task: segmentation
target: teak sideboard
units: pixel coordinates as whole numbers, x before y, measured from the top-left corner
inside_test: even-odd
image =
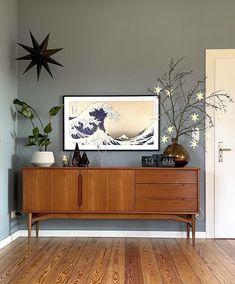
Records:
[[[199,211],[199,174],[200,170],[197,168],[87,168],[61,167],[39,168],[23,168],[23,212],[28,213],[28,241],[31,237],[31,229],[34,224],[36,225],[36,236],[38,236],[39,228],[39,221],[55,218],[105,219],[153,219],[174,220],[186,223],[187,237],[188,239],[191,228],[193,243],[195,240],[195,227],[196,215]]]

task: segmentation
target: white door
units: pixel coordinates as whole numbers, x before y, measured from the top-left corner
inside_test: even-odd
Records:
[[[215,126],[212,137],[212,142],[207,143],[209,147],[213,145],[210,143],[214,143],[213,147],[206,149],[210,152],[214,152],[214,156],[213,160],[214,166],[214,195],[208,196],[207,193],[207,198],[213,197],[214,201],[214,227],[214,238],[235,238],[235,103],[226,103],[228,110],[224,115],[215,115]],[[235,50],[207,50],[206,54],[207,60],[207,76],[209,91],[223,90],[220,92],[226,92],[232,96],[235,102]],[[209,176],[213,179],[213,174]]]

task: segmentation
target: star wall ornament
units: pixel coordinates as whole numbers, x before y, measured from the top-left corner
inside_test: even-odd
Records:
[[[49,63],[63,67],[64,66],[52,58],[50,57],[54,54],[63,49],[64,48],[51,49],[47,49],[48,45],[49,37],[49,33],[40,45],[31,32],[30,31],[30,35],[33,47],[27,46],[17,42],[18,46],[19,45],[27,51],[29,52],[29,54],[22,57],[17,58],[17,60],[31,60],[31,61],[23,73],[24,74],[28,71],[34,66],[36,65],[37,67],[37,79],[38,81],[40,76],[42,65],[52,78],[53,78],[50,68],[48,64]]]
[[[200,92],[196,94],[197,99],[200,101],[203,99],[204,99],[204,94],[201,92]]]
[[[164,144],[168,142],[168,137],[164,135],[164,136],[161,137],[161,142]]]
[[[173,127],[174,126],[171,126],[167,128],[167,132],[171,134],[174,130]]]
[[[154,87],[154,93],[158,95],[159,95],[161,91],[161,87],[160,89],[159,85],[156,87]]]
[[[192,139],[191,144],[190,146],[195,149],[197,146],[198,148],[198,142],[199,141],[193,140]]]
[[[193,113],[195,114],[191,115],[192,122],[193,121],[195,122],[200,119],[197,117],[200,115]]]

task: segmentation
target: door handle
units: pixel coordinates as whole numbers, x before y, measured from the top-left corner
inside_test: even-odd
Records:
[[[220,163],[223,162],[223,153],[224,151],[227,152],[231,151],[233,149],[229,148],[223,148],[223,142],[219,142],[218,158],[218,159]]]

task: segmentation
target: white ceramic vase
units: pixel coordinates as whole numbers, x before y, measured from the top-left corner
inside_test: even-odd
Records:
[[[34,151],[31,158],[31,162],[34,166],[39,167],[49,167],[55,163],[54,155],[53,152],[47,151]]]

